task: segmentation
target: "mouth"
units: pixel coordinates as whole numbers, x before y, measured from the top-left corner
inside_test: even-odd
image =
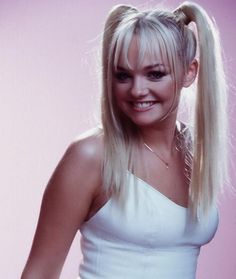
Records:
[[[155,101],[146,101],[140,102],[141,101],[137,102],[130,102],[131,105],[135,110],[140,111],[145,111],[150,109],[157,103],[159,102]]]

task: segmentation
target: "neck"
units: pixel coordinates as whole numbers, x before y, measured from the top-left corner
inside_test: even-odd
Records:
[[[173,122],[168,124],[168,125],[160,123],[161,124],[155,127],[145,127],[145,129],[141,129],[141,133],[143,140],[143,142],[147,144],[154,149],[156,149],[161,150],[163,154],[170,155],[171,155],[174,149],[175,143],[175,142],[176,121],[171,121]]]

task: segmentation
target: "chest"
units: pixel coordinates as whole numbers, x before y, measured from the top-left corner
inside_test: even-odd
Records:
[[[127,197],[127,202],[122,206],[113,199],[109,199],[85,225],[90,226],[91,230],[110,243],[128,243],[135,246],[150,248],[160,248],[173,247],[190,244],[194,246],[200,246],[206,243],[213,237],[217,227],[218,221],[217,211],[213,211],[208,218],[199,222],[193,222],[190,217],[187,209],[175,203],[150,185],[134,175],[129,174],[130,178],[128,183],[129,189],[129,194]]]
[[[168,169],[163,162],[151,154],[147,154],[147,156],[143,158],[142,164],[137,165],[135,172],[135,175],[140,178],[155,189],[174,202],[179,205],[183,207],[188,207],[189,187],[189,182],[185,175],[184,171],[185,167],[184,160],[181,154],[176,153],[173,157],[169,164]]]

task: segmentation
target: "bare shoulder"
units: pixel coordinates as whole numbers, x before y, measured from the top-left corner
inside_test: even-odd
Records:
[[[88,134],[87,133],[78,137],[71,142],[66,151],[61,161],[61,164],[72,164],[74,168],[78,170],[79,169],[83,168],[83,170],[87,169],[88,171],[92,168],[97,168],[101,167],[101,165],[103,154],[103,144],[102,135],[98,133]]]
[[[66,182],[64,183],[60,183],[61,186],[69,189],[67,190],[79,191],[80,193],[84,191],[95,191],[97,187],[101,184],[101,171],[103,156],[103,142],[102,133],[97,130],[92,130],[74,139],[68,147],[53,174],[52,179],[59,178],[61,182]]]
[[[62,206],[67,216],[74,217],[73,223],[78,229],[85,219],[93,202],[101,188],[102,183],[101,166],[102,166],[103,142],[101,133],[91,133],[88,135],[83,135],[73,141],[68,147],[54,171],[51,177],[44,193],[43,204],[48,204],[52,213],[51,207],[55,207],[55,212],[59,211]]]
[[[103,153],[103,136],[101,131],[97,129],[93,129],[79,136],[74,140],[72,142],[69,146],[66,152],[69,155],[80,161],[94,165],[98,165],[101,164]]]

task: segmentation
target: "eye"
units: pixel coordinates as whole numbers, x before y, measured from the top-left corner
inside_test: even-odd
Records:
[[[117,81],[122,83],[123,81],[123,83],[128,81],[131,77],[131,75],[126,72],[117,72],[113,74],[115,75],[114,76]]]
[[[147,73],[148,78],[150,78],[152,80],[158,80],[165,76],[166,74],[165,72],[159,71],[151,71]]]

